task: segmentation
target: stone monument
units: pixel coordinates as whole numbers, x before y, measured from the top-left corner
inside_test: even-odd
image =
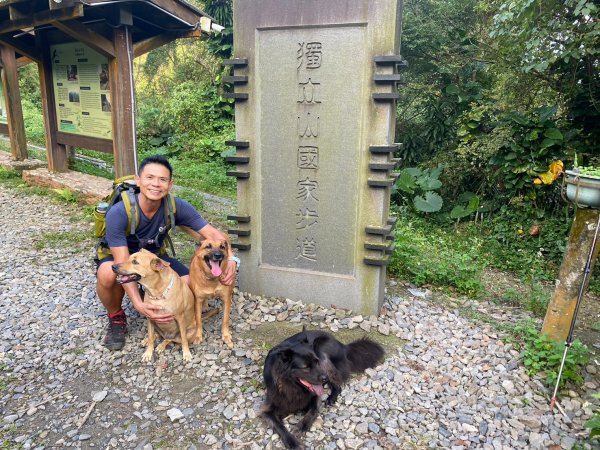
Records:
[[[234,0],[234,58],[224,62],[233,66],[233,74],[226,79],[235,89],[226,95],[236,101],[236,140],[227,143],[236,148],[236,155],[228,158],[237,168],[228,173],[238,179],[238,215],[228,217],[238,225],[229,230],[242,260],[239,284],[242,291],[349,309],[365,314],[376,314],[383,300],[386,266],[393,249],[393,219],[389,214],[390,190],[396,178],[394,152],[399,147],[394,138],[398,71],[405,63],[399,55],[402,0],[302,0]]]

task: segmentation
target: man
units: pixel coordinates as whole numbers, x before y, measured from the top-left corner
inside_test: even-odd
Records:
[[[135,181],[141,191],[135,196],[140,213],[139,223],[133,235],[126,236],[128,218],[123,202],[116,203],[108,212],[106,218],[106,240],[112,255],[97,262],[97,278],[96,291],[100,300],[107,311],[109,322],[104,344],[109,350],[119,350],[124,346],[127,329],[127,319],[122,307],[122,302],[125,292],[131,300],[133,307],[142,315],[154,321],[162,323],[174,320],[173,315],[162,313],[160,307],[144,303],[142,299],[136,283],[120,285],[116,280],[116,275],[112,270],[112,265],[126,261],[130,254],[144,248],[158,255],[166,237],[166,228],[164,208],[168,207],[164,201],[173,186],[172,167],[165,157],[156,154],[143,160],[139,168],[139,175],[135,175]],[[175,223],[170,226],[181,225],[197,231],[205,239],[225,239],[225,235],[211,225],[186,201],[176,197]],[[238,259],[230,252],[227,258],[237,264],[228,264],[227,268],[220,278],[223,284],[230,285],[234,282]],[[161,255],[182,278],[185,282],[189,284],[189,269],[179,261],[166,255]]]

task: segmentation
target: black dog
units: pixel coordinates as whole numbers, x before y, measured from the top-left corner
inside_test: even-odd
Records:
[[[340,342],[331,334],[323,331],[304,331],[292,336],[269,351],[265,362],[263,374],[266,387],[266,400],[262,408],[262,415],[272,426],[288,449],[300,449],[302,444],[285,428],[283,419],[290,414],[301,412],[306,413],[296,427],[300,433],[308,431],[318,414],[321,401],[320,397],[324,394],[323,384],[328,384],[331,392],[326,401],[327,406],[333,404],[341,392],[342,386],[350,377],[351,373],[360,373],[369,368],[375,367],[384,356],[384,350],[380,345],[366,338],[357,340],[347,345]]]

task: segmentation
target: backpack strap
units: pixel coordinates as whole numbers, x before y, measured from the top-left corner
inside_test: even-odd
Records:
[[[139,212],[136,201],[135,194],[132,190],[127,190],[123,192],[122,191],[121,196],[128,219],[128,225],[126,231],[126,235],[134,235],[138,225],[139,221]]]
[[[174,246],[171,238],[169,232],[172,229],[175,233],[175,219],[176,205],[175,196],[169,193],[164,200],[165,206],[164,204],[165,221],[167,228],[165,239],[166,243],[167,241],[174,258],[176,255]]]

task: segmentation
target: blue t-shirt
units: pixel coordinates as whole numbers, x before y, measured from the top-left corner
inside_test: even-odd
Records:
[[[106,218],[106,240],[109,247],[120,247],[127,246],[131,254],[143,248],[157,254],[164,242],[166,235],[165,201],[163,200],[161,206],[152,219],[148,219],[140,208],[138,198],[136,194],[136,201],[139,212],[139,220],[134,235],[126,235],[128,220],[123,202],[116,203],[108,212]],[[196,211],[193,206],[183,199],[175,197],[176,204],[175,225],[186,226],[196,231],[200,230],[209,223]]]

